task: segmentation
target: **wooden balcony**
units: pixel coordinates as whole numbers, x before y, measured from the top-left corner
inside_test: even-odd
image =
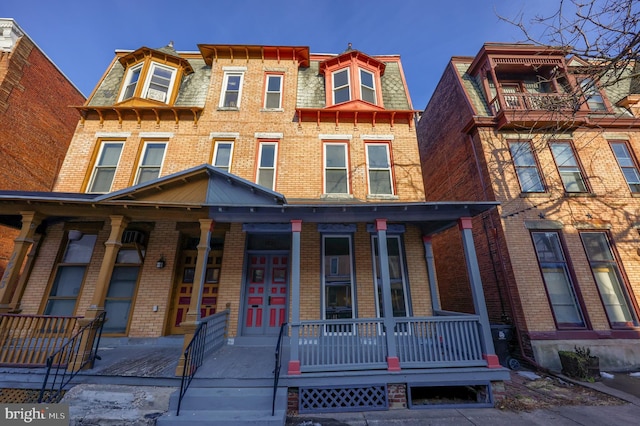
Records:
[[[581,125],[585,123],[587,119],[588,111],[574,95],[555,93],[500,93],[489,102],[490,109],[494,116],[498,128],[521,127],[532,128],[559,125],[565,127],[568,123],[572,126]]]
[[[46,365],[46,359],[63,345],[68,338],[72,336],[77,327],[77,321],[79,317],[62,316],[0,314],[0,365],[18,367],[37,367]]]

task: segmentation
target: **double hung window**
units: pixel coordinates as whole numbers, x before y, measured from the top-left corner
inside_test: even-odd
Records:
[[[347,165],[347,145],[338,143],[324,143],[325,173],[325,193],[330,194],[349,194],[349,181]]]
[[[595,111],[606,111],[607,109],[606,105],[602,96],[594,80],[590,78],[585,78],[580,81],[580,85],[590,110]]]
[[[124,90],[120,100],[125,100],[133,97],[135,93],[137,85],[140,79],[141,72],[143,63],[132,68],[128,71],[124,87]]]
[[[101,145],[97,158],[89,183],[87,192],[92,193],[108,193],[111,189],[112,185],[123,147],[124,142],[116,141],[104,141]]]
[[[351,235],[324,235],[322,240],[323,246],[322,268],[323,272],[323,286],[324,306],[323,315],[324,319],[349,319],[354,317],[353,304],[353,284],[354,280],[353,275],[353,261]]]
[[[264,109],[277,109],[281,108],[282,94],[282,86],[283,76],[276,74],[268,74],[266,77],[266,83],[264,105]]]
[[[580,235],[603,303],[611,326],[630,326],[637,325],[637,318],[625,289],[620,269],[611,247],[608,236],[605,232],[581,232]]]
[[[544,192],[544,187],[540,175],[538,165],[533,152],[530,142],[514,142],[508,143],[522,192],[528,193],[535,192]]]
[[[152,180],[158,178],[160,174],[166,148],[166,143],[162,142],[147,142],[145,145],[138,169],[135,183],[138,184],[144,183]]]
[[[585,323],[574,289],[573,284],[558,232],[532,232],[532,236],[543,279],[554,316],[558,327],[584,327]]]
[[[587,192],[587,187],[584,180],[582,171],[576,158],[572,145],[568,142],[554,142],[549,144],[563,184],[566,193]]]
[[[391,165],[389,149],[389,144],[366,144],[367,165],[369,185],[369,193],[372,195],[393,195],[393,189]]]
[[[640,193],[640,175],[638,168],[626,142],[620,141],[622,142],[610,142],[611,147],[628,185],[632,193]]]
[[[225,72],[222,89],[222,93],[220,103],[220,107],[225,108],[239,108],[241,98],[242,84],[244,73],[240,72]]]
[[[360,79],[361,95],[361,99],[372,104],[376,104],[376,98],[375,79],[374,74],[366,70],[360,69]]]
[[[336,104],[351,101],[350,84],[349,68],[337,71],[332,74],[333,82],[333,103]]]
[[[231,162],[233,149],[233,141],[216,141],[215,143],[212,164],[215,167],[230,173]]]
[[[152,63],[149,75],[149,82],[144,94],[143,97],[165,103],[167,103],[171,93],[171,89],[176,75],[176,69]]]
[[[277,143],[273,142],[261,142],[259,146],[259,152],[257,176],[257,183],[262,186],[273,190],[275,186],[276,167],[277,149]]]

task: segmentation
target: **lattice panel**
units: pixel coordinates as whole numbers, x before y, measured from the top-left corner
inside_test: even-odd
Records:
[[[364,387],[340,387],[300,388],[299,393],[299,413],[306,413],[335,412],[346,411],[384,410],[388,409],[388,401],[386,384]]]

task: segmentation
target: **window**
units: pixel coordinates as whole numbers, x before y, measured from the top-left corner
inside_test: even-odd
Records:
[[[64,254],[56,269],[55,276],[44,311],[44,315],[63,316],[70,316],[74,314],[76,302],[85,277],[87,266],[90,262],[95,244],[97,239],[97,235],[84,233],[77,239],[68,239]]]
[[[405,262],[401,246],[400,236],[396,235],[392,236],[387,236],[387,246],[391,293],[392,308],[394,317],[404,317],[408,316],[408,310],[409,306],[407,298],[407,288],[405,276]],[[380,274],[380,262],[378,250],[378,236],[372,236],[372,242],[374,257],[374,264],[376,280],[377,306],[378,316],[383,318],[384,314],[382,297],[382,286]]]
[[[329,143],[324,144],[325,170],[325,193],[330,194],[349,194],[349,187],[347,165],[347,144],[340,144]]]
[[[127,243],[122,246],[118,253],[105,300],[106,321],[103,329],[104,333],[122,334],[126,333],[138,279],[139,271],[144,259],[145,249],[137,243]],[[136,230],[131,233],[138,233]]]
[[[580,235],[603,303],[611,326],[620,326],[637,325],[637,319],[626,294],[620,270],[614,255],[606,232],[581,232]]]
[[[145,90],[143,97],[161,102],[167,103],[170,95],[176,72],[175,68],[172,68],[153,63],[151,66],[148,85]]]
[[[580,86],[586,99],[588,105],[590,110],[595,111],[606,111],[607,109],[603,98],[594,80],[589,78],[586,78],[580,81]]]
[[[332,74],[333,82],[333,103],[337,104],[349,101],[351,98],[350,92],[349,77],[349,68],[343,69]]]
[[[360,70],[361,99],[372,104],[376,104],[376,96],[374,78],[374,74],[365,70],[361,69]]]
[[[393,195],[393,189],[391,167],[388,144],[367,144],[367,162],[369,185],[369,193],[376,195]]]
[[[106,193],[110,191],[113,181],[124,143],[122,142],[103,142],[100,149],[88,187],[88,192],[93,193]]]
[[[134,96],[138,81],[139,81],[142,68],[142,64],[139,65],[132,68],[128,71],[123,93],[120,100],[125,100],[133,97]]]
[[[554,159],[562,180],[565,191],[569,193],[583,192],[587,192],[587,188],[584,180],[583,175],[576,158],[571,144],[567,142],[552,142],[550,146]]]
[[[159,177],[166,147],[166,143],[145,143],[145,147],[143,153],[139,166],[135,184],[141,184],[150,181]]]
[[[215,144],[213,157],[212,162],[213,166],[227,172],[230,172],[231,161],[233,148],[233,142],[229,141],[216,141]]]
[[[351,237],[348,235],[324,235],[322,240],[323,246],[323,269],[324,319],[349,319],[354,317],[352,297],[353,293],[353,287],[352,264],[353,262],[351,244]]]
[[[577,300],[558,232],[531,232],[539,264],[553,313],[558,327],[584,327],[585,324],[581,310]]]
[[[522,192],[528,193],[533,192],[544,192],[544,187],[541,180],[537,163],[532,150],[531,144],[528,142],[511,142],[509,145],[514,164]]]
[[[611,142],[610,144],[618,163],[629,186],[632,193],[640,193],[640,175],[635,161],[631,154],[626,142]]]
[[[239,108],[240,104],[243,75],[245,75],[241,72],[225,72],[223,83],[223,89],[221,97],[220,107],[227,108]]]
[[[272,142],[260,142],[257,177],[257,183],[260,185],[273,190],[275,182],[276,161],[277,151],[277,144]]]
[[[269,109],[277,109],[281,108],[282,86],[282,75],[267,74],[266,79],[266,88],[264,104],[264,108]]]

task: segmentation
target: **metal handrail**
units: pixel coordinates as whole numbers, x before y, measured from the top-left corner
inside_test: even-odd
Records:
[[[282,343],[284,331],[287,326],[286,322],[281,325],[275,353],[275,357],[274,380],[273,388],[272,405],[272,416],[276,415],[275,414],[275,403],[277,392],[277,387],[278,385],[281,366],[281,359]]]
[[[209,324],[215,320],[224,317],[224,332],[222,335],[222,340],[226,335],[226,330],[228,326],[229,309],[202,319],[198,325],[192,339],[183,352],[184,362],[178,403],[176,412],[176,416],[179,416],[182,400],[197,370],[201,365],[206,355],[216,349],[222,346],[221,342],[217,342],[214,335],[214,341],[206,342],[209,335],[207,331]],[[211,328],[215,331],[215,327]]]
[[[88,324],[84,326],[63,345],[58,350],[48,357],[46,363],[47,369],[38,399],[38,403],[57,403],[62,399],[64,389],[77,374],[81,370],[87,365],[97,359],[101,359],[97,354],[103,327],[105,320],[106,312],[102,312]],[[81,350],[81,344],[86,334],[95,332],[96,333],[91,345],[90,351],[87,355],[86,350]],[[53,378],[51,385],[47,385],[50,378]],[[55,372],[51,373],[55,363]]]

